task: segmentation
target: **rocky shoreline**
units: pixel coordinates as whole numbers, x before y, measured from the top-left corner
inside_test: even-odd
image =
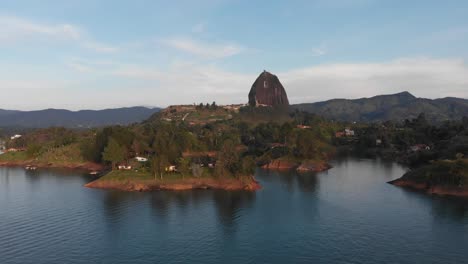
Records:
[[[445,186],[437,185],[431,186],[428,184],[400,178],[387,183],[400,187],[407,188],[415,190],[423,191],[429,194],[440,195],[446,195],[464,197],[468,197],[468,187]]]
[[[255,191],[261,189],[260,185],[252,176],[248,182],[236,179],[223,179],[205,178],[199,179],[195,178],[191,178],[175,180],[162,181],[158,180],[151,180],[141,181],[137,180],[133,181],[128,180],[126,181],[115,181],[100,179],[96,180],[84,185],[86,188],[111,189],[125,191],[137,191],[144,192],[149,191],[166,190],[179,191],[197,189],[215,189],[231,191]]]
[[[106,166],[96,163],[89,162],[79,163],[62,163],[58,164],[52,163],[45,163],[37,162],[33,160],[28,160],[24,161],[0,161],[0,167],[22,167],[31,166],[36,167],[40,169],[47,169],[51,168],[58,169],[84,170],[92,172],[93,171],[101,172],[101,171],[105,170]]]
[[[276,159],[262,166],[261,167],[261,168],[271,170],[292,170],[294,169],[299,172],[320,172],[325,171],[331,168],[332,166],[325,161],[308,161],[300,162],[302,163],[292,161]]]

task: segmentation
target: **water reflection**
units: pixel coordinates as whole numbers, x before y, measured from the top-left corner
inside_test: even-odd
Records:
[[[241,211],[251,207],[255,200],[256,196],[255,192],[246,192],[240,191],[236,192],[214,191],[212,197],[214,201],[217,211],[219,221],[223,226],[229,228],[226,230],[232,230],[236,227],[238,222],[237,219],[242,216]]]
[[[424,191],[420,190],[416,190],[409,188],[401,188],[401,192],[408,198],[412,200],[416,200],[423,205],[431,210],[431,215],[436,219],[444,218],[445,219],[450,219],[454,221],[459,221],[463,222],[467,221],[468,215],[468,198],[461,197],[430,195]]]
[[[104,202],[105,218],[115,223],[121,220],[123,215],[129,206],[135,206],[135,204],[141,203],[141,200],[148,201],[153,215],[159,223],[167,223],[168,216],[177,209],[177,214],[183,214],[187,210],[197,210],[208,205],[213,205],[216,210],[218,222],[231,230],[235,229],[238,219],[242,216],[241,211],[252,206],[256,196],[255,192],[246,192],[244,191],[232,192],[217,190],[191,190],[178,192],[168,191],[162,191],[150,193],[132,193],[116,191],[106,191],[103,201]]]
[[[346,261],[357,263],[458,263],[467,258],[468,199],[431,196],[424,193],[398,188],[385,182],[398,177],[406,171],[399,165],[374,160],[348,159],[333,161],[334,168],[328,172],[304,174],[258,170],[256,176],[263,187],[259,192],[232,192],[209,190],[198,190],[178,192],[165,191],[146,193],[91,189],[82,186],[93,177],[76,173],[49,171],[26,172],[22,169],[0,169],[0,255],[0,263],[185,263],[189,262],[204,263],[289,263],[293,262],[314,263],[342,263]],[[51,248],[61,254],[50,252]]]
[[[286,188],[288,192],[294,192],[298,190],[305,193],[311,193],[316,191],[319,186],[319,178],[317,173],[311,172],[303,173],[299,173],[293,170],[281,171],[277,171],[258,169],[256,175],[256,176],[261,182],[278,181]],[[327,174],[324,171],[323,174]]]
[[[435,197],[432,202],[433,215],[440,217],[448,218],[459,221],[465,221],[468,215],[468,199],[464,198],[448,197]]]

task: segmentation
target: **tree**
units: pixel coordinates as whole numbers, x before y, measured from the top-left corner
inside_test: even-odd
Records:
[[[194,163],[192,163],[191,167],[190,167],[192,171],[192,175],[195,177],[199,177],[202,176],[203,172],[203,168],[198,164]]]
[[[84,139],[80,144],[80,149],[82,157],[86,160],[96,162],[100,162],[101,158],[102,152],[101,153],[96,145],[96,144],[95,140],[89,139]]]
[[[185,175],[190,175],[191,167],[190,169],[191,162],[190,158],[186,158],[182,157],[178,159],[179,169],[179,170],[184,178]]]
[[[241,159],[241,173],[245,175],[242,176],[246,176],[253,175],[255,171],[255,160],[253,156],[246,156]]]
[[[214,110],[218,109],[217,108],[216,102],[214,100],[211,105],[211,109]]]
[[[216,168],[216,172],[219,176],[223,176],[227,174],[233,175],[237,173],[239,169],[239,157],[234,140],[228,139],[224,141],[222,146],[218,153]]]
[[[166,167],[169,166],[169,162],[166,156],[162,154],[158,155],[156,155],[152,158],[151,163],[152,167],[152,171],[155,179],[159,176],[162,181],[163,178],[163,174],[165,170]]]
[[[304,158],[314,158],[317,153],[316,146],[313,133],[309,130],[300,130],[302,131],[298,131],[296,141],[296,147],[299,157]]]
[[[111,162],[112,166],[113,170],[114,169],[116,164],[119,162],[123,161],[125,157],[125,149],[121,146],[119,145],[115,139],[111,138],[110,138],[108,143],[102,154],[105,161]]]
[[[30,144],[27,148],[27,150],[26,152],[29,157],[34,157],[38,154],[39,154],[41,150],[41,146],[38,144],[32,143],[34,144]]]
[[[134,151],[136,155],[140,155],[144,152],[145,148],[144,144],[141,140],[135,139],[134,139],[131,147],[133,151]]]

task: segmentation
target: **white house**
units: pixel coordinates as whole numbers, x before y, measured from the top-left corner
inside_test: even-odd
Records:
[[[167,172],[177,172],[177,169],[175,165],[171,165],[165,168],[166,173]]]
[[[118,165],[118,169],[121,170],[131,170],[132,168],[132,166],[128,165]]]
[[[137,157],[139,156],[135,157],[135,159],[139,162],[147,162],[148,160],[149,159],[142,157]]]
[[[354,130],[352,130],[348,128],[346,128],[345,131],[344,130],[346,136],[355,136],[355,134]]]
[[[22,135],[16,134],[9,139],[14,140],[22,137]]]

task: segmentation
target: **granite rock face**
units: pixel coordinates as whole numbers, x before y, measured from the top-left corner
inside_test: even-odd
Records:
[[[249,93],[249,106],[288,106],[289,104],[288,98],[285,90],[283,86],[276,75],[274,75],[267,71],[263,71],[255,81]]]

